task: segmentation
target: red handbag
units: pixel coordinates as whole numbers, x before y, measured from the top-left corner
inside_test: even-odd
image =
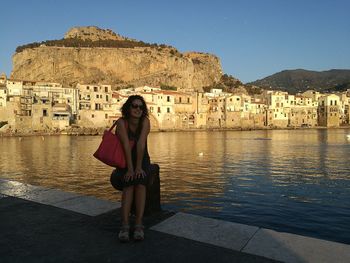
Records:
[[[97,150],[93,155],[97,159],[106,164],[113,167],[124,168],[126,167],[126,161],[123,146],[118,135],[112,132],[113,128],[116,126],[117,122],[115,122],[109,130],[104,131],[103,138],[102,136],[102,141],[99,146]],[[134,145],[134,141],[129,139],[130,147],[131,149]],[[127,129],[127,121],[125,121],[125,125]]]

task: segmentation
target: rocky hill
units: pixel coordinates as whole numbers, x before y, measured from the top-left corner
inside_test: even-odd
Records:
[[[341,91],[350,88],[350,70],[344,70],[334,69],[327,71],[321,71],[323,72],[305,70],[301,69],[295,70],[287,70],[274,74],[263,79],[259,80],[249,83],[264,88],[269,88],[283,90],[287,91],[292,94],[294,94],[297,92],[302,92],[306,90],[311,89],[323,92]]]
[[[77,27],[69,30],[61,40],[53,40],[33,43],[18,47],[13,57],[13,69],[11,73],[11,78],[37,81],[54,81],[73,86],[77,83],[112,84],[115,88],[133,85],[149,85],[156,86],[165,85],[180,88],[199,90],[206,86],[210,86],[219,81],[222,75],[222,70],[219,58],[214,55],[196,52],[181,53],[173,47],[164,45],[150,44],[120,36],[112,31],[93,27]]]

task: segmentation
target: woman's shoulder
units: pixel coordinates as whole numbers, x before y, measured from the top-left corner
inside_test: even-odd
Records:
[[[148,127],[146,126],[150,126],[150,119],[147,117],[146,116],[143,120],[143,121],[142,125]]]
[[[116,124],[118,127],[123,126],[125,127],[126,126],[126,122],[127,122],[125,118],[121,117],[116,120]]]

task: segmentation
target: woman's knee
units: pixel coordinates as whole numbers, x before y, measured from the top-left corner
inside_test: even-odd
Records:
[[[134,187],[135,191],[139,191],[142,190],[140,191],[146,190],[146,186],[142,184],[139,184],[135,185],[135,189]]]

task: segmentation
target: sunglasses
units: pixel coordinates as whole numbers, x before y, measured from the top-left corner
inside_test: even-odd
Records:
[[[135,104],[131,104],[131,106],[134,110],[135,109],[139,108],[140,110],[144,110],[144,105]]]

